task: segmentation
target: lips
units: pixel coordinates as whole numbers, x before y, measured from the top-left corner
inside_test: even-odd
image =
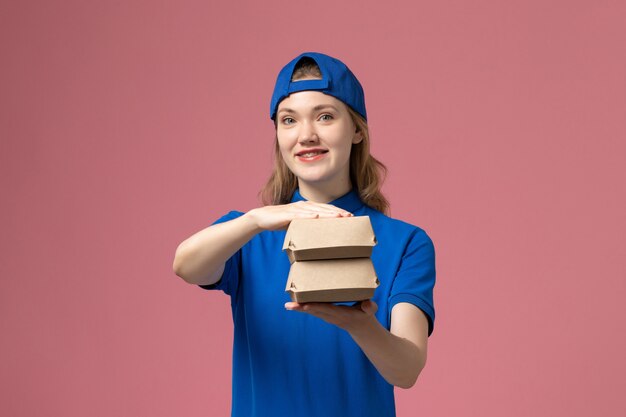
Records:
[[[307,149],[299,151],[295,156],[302,161],[309,162],[317,160],[323,157],[329,150],[318,148],[314,148],[312,149]]]
[[[312,148],[310,149],[306,149],[302,150],[297,153],[296,152],[296,156],[309,157],[329,152],[327,150],[319,148]]]

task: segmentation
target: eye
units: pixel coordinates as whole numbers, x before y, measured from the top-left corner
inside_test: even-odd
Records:
[[[283,124],[290,124],[294,122],[294,119],[290,117],[286,117],[282,119]]]
[[[320,116],[320,120],[324,121],[328,121],[333,119],[333,116],[330,114],[324,114]]]

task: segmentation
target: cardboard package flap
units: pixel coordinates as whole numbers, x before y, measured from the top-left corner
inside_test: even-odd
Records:
[[[299,302],[335,302],[360,301],[372,298],[375,290],[379,283],[372,262],[370,258],[352,258],[348,259],[316,260],[310,261],[294,262],[291,267],[286,287],[286,291],[290,293],[292,301]]]
[[[370,257],[373,249],[377,242],[368,216],[313,219],[295,219],[291,221],[284,240],[283,250],[286,251],[291,263],[298,261],[329,259],[356,258],[361,257]]]

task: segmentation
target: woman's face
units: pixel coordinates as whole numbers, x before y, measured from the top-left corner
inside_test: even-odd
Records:
[[[276,115],[278,144],[283,158],[289,169],[295,174],[299,181],[311,186],[331,187],[349,183],[349,163],[352,144],[362,141],[362,135],[356,133],[356,128],[345,104],[336,98],[317,91],[302,91],[291,94],[279,104]]]

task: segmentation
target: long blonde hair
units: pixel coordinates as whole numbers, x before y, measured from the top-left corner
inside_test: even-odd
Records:
[[[358,143],[352,145],[350,156],[350,179],[364,204],[381,212],[388,213],[389,203],[380,190],[388,169],[379,161],[370,154],[370,140],[367,122],[361,115],[346,105],[350,115],[356,127],[356,132],[361,134],[363,139]],[[273,170],[267,182],[260,192],[262,202],[266,205],[286,204],[290,202],[293,195],[298,186],[297,178],[288,168],[281,155],[278,140],[276,135],[274,147],[274,165]],[[296,67],[292,76],[292,82],[306,77],[314,77],[321,78],[321,73],[315,61],[309,58],[303,58]]]

